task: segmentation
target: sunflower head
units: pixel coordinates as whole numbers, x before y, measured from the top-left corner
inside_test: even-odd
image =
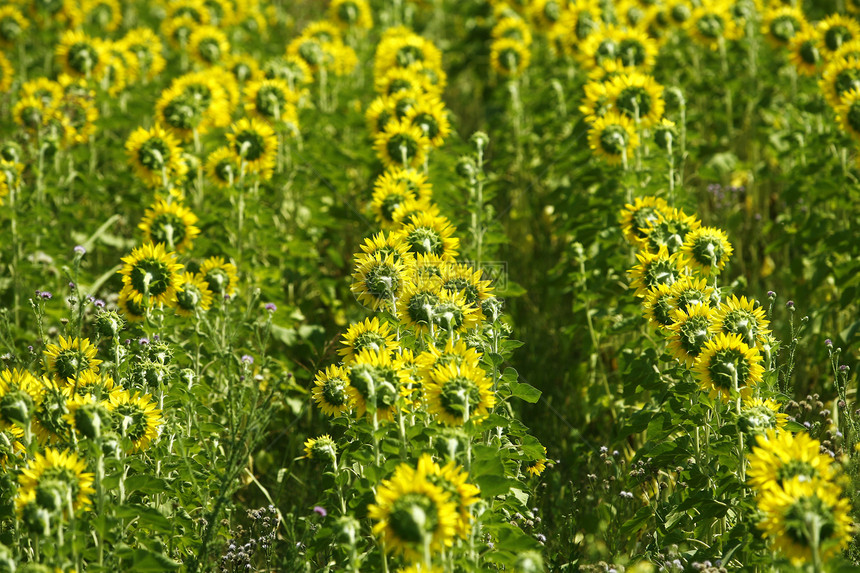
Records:
[[[69,381],[83,373],[90,371],[97,373],[102,361],[96,358],[97,349],[93,346],[87,338],[65,338],[60,335],[59,344],[48,344],[44,353],[48,361],[48,372],[54,380],[63,385],[67,385]]]
[[[197,274],[185,272],[182,276],[179,282],[181,289],[176,291],[173,298],[172,303],[178,315],[185,317],[193,316],[198,311],[205,311],[210,308],[213,300],[213,292],[209,289],[209,284],[201,274]]]
[[[361,304],[365,304],[375,311],[382,309],[389,309],[394,312],[393,304],[405,286],[409,283],[404,262],[391,254],[376,253],[372,255],[366,254],[358,257],[356,261],[351,290]]]
[[[531,54],[528,45],[514,38],[500,38],[493,41],[491,45],[490,61],[492,67],[500,76],[508,78],[513,78],[521,76],[530,63]]]
[[[20,517],[26,504],[32,502],[51,513],[59,512],[67,516],[69,506],[75,512],[89,509],[91,502],[90,497],[95,491],[92,486],[95,475],[86,471],[86,463],[73,452],[63,451],[47,448],[43,454],[38,452],[19,476],[19,491],[16,503]]]
[[[143,232],[145,242],[165,244],[167,248],[179,252],[183,252],[191,248],[192,240],[201,232],[195,225],[199,218],[178,202],[169,203],[163,199],[159,199],[150,207],[146,211],[139,227]]]
[[[625,238],[633,245],[638,245],[647,238],[647,230],[651,223],[665,217],[670,211],[667,203],[661,198],[652,196],[641,198],[636,198],[633,204],[627,204],[620,213],[620,221]]]
[[[347,371],[340,367],[332,365],[316,374],[312,394],[313,398],[322,411],[327,415],[336,417],[351,408],[351,400],[349,392],[349,376]]]
[[[7,369],[0,373],[0,429],[9,430],[15,427],[26,428],[35,410],[44,398],[45,390],[44,384],[27,371],[15,369],[11,370]]]
[[[423,386],[424,398],[427,403],[429,412],[435,416],[438,421],[450,426],[459,426],[470,420],[481,419],[491,412],[496,402],[496,397],[492,387],[492,383],[480,367],[465,364],[459,365],[451,363],[436,368],[431,371]]]
[[[789,558],[796,567],[811,563],[816,559],[826,561],[848,546],[854,529],[849,514],[851,508],[848,500],[842,497],[841,488],[834,483],[819,479],[807,480],[794,478],[785,483],[783,488],[764,491],[758,502],[759,510],[765,515],[759,525],[764,537],[771,540],[775,548]],[[814,549],[818,549],[819,555],[813,556]]]
[[[713,319],[713,312],[708,304],[695,304],[689,306],[687,310],[675,309],[673,313],[674,322],[668,326],[671,332],[669,346],[674,356],[687,367],[691,367],[701,353],[705,348],[707,342],[712,338],[714,330]]]
[[[762,434],[768,430],[783,430],[788,420],[787,414],[780,412],[780,404],[770,399],[764,399],[757,397],[752,397],[743,400],[739,422],[739,426],[743,431],[758,434]]]
[[[110,408],[113,416],[112,421],[114,431],[130,441],[129,453],[146,450],[150,446],[152,441],[157,439],[163,421],[162,414],[149,394],[141,395],[137,393],[132,394],[127,390],[115,390],[109,396]]]
[[[348,391],[350,396],[355,405],[357,415],[361,416],[366,413],[370,416],[375,414],[380,419],[390,419],[401,397],[408,393],[407,384],[407,373],[401,369],[397,363],[393,361],[387,353],[378,353],[366,348],[357,354],[353,363],[346,368],[349,382]]]
[[[400,464],[390,480],[384,480],[377,490],[375,502],[368,506],[368,516],[377,522],[373,529],[374,533],[381,536],[387,550],[402,554],[405,558],[417,560],[423,554],[425,545],[429,546],[432,551],[438,551],[451,542],[456,533],[457,509],[449,494],[430,482],[424,474],[405,464]]]
[[[304,444],[305,458],[317,461],[332,461],[336,460],[337,452],[336,444],[329,435],[324,435],[319,437],[307,439]]]
[[[337,352],[342,356],[345,365],[349,365],[357,354],[366,348],[378,352],[392,352],[397,346],[394,333],[392,333],[387,322],[380,321],[378,317],[373,318],[351,325],[342,339],[342,347]]]
[[[713,395],[719,394],[724,401],[739,393],[745,397],[750,395],[752,387],[761,381],[764,368],[760,365],[761,357],[758,351],[744,343],[739,335],[719,333],[705,342],[696,359],[694,372],[702,387]]]
[[[181,289],[179,282],[183,266],[175,261],[175,253],[167,251],[163,243],[154,244],[148,243],[141,247],[135,248],[130,255],[121,259],[125,264],[119,272],[122,276],[124,285],[130,289],[134,302],[138,303],[142,301],[147,304],[170,304],[175,292]]]
[[[598,117],[591,123],[588,133],[589,145],[595,155],[604,159],[608,164],[613,165],[626,162],[632,156],[632,152],[639,146],[639,136],[635,129],[633,121],[626,115],[613,111],[608,111],[605,115]]]
[[[238,281],[237,267],[234,264],[226,262],[224,258],[215,256],[209,258],[204,261],[200,268],[200,274],[211,292],[218,295],[234,295]]]
[[[736,334],[750,347],[760,346],[764,336],[770,333],[767,327],[769,323],[765,316],[764,309],[753,299],[732,295],[725,303],[721,304],[714,314],[715,324],[718,330],[727,334]]]
[[[637,253],[639,264],[633,267],[628,273],[631,279],[630,288],[635,289],[635,295],[644,298],[650,289],[654,288],[659,284],[670,286],[682,276],[683,266],[678,254],[670,254],[664,244],[656,253]]]

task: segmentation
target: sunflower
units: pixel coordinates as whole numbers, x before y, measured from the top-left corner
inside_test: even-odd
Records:
[[[33,429],[40,444],[50,444],[54,445],[71,442],[73,428],[65,417],[69,411],[67,404],[72,397],[72,388],[68,386],[59,387],[48,379],[43,379],[42,383],[46,388],[44,396],[33,413]]]
[[[752,387],[761,382],[764,369],[761,365],[761,356],[756,348],[748,346],[738,334],[726,334],[721,332],[706,341],[697,357],[693,370],[703,389],[709,390],[712,396],[719,393],[725,402],[738,391],[745,398],[750,395]]]
[[[153,243],[164,243],[168,249],[183,252],[191,248],[193,239],[201,232],[195,225],[199,218],[188,209],[177,202],[168,203],[163,199],[158,199],[155,204],[146,210],[142,221],[138,227],[144,232],[144,242]]]
[[[245,54],[231,53],[225,55],[223,66],[229,71],[240,85],[244,85],[250,82],[264,79],[265,75],[257,59],[252,56]],[[294,88],[293,84],[290,88]]]
[[[92,98],[87,98],[75,96],[71,96],[67,94],[60,104],[60,110],[68,119],[70,125],[74,132],[74,143],[79,144],[86,144],[96,132],[96,122],[99,116],[98,110]]]
[[[314,78],[313,71],[310,67],[301,57],[295,56],[285,56],[271,59],[264,63],[261,70],[266,78],[271,79],[277,78],[285,80],[292,89],[297,89],[302,86],[312,83]]]
[[[387,123],[383,131],[376,135],[374,142],[374,147],[381,162],[388,168],[397,166],[403,168],[420,166],[424,161],[425,155],[431,144],[421,128],[406,121],[396,121],[392,120]]]
[[[780,412],[780,404],[770,399],[764,399],[757,397],[747,397],[742,403],[740,418],[740,427],[746,431],[751,431],[761,435],[768,430],[783,431],[788,421],[787,414]]]
[[[436,85],[434,85],[431,77],[425,74],[419,73],[418,69],[411,67],[405,68],[393,68],[387,71],[383,76],[376,78],[374,85],[374,89],[378,94],[389,97],[401,92],[428,94],[432,96],[437,96],[441,94]]]
[[[456,534],[457,522],[457,506],[443,489],[429,481],[426,476],[406,464],[400,464],[390,480],[384,480],[378,488],[374,503],[368,506],[368,516],[377,522],[373,528],[373,533],[380,536],[387,551],[402,554],[406,559],[417,560],[424,557],[425,548],[434,554],[450,544]]]
[[[441,283],[435,276],[428,278],[419,278],[406,285],[397,302],[397,318],[408,328],[412,328],[417,334],[428,333],[437,323],[436,311],[442,300]]]
[[[314,438],[310,438],[306,440],[304,444],[305,458],[317,461],[327,461],[336,462],[337,451],[336,444],[328,434]]]
[[[145,302],[147,304],[170,304],[176,290],[181,289],[179,283],[183,265],[175,262],[175,253],[167,251],[162,243],[154,244],[149,243],[134,249],[130,255],[121,259],[125,264],[119,272],[123,277],[123,284],[130,288],[130,292],[135,303]]]
[[[207,159],[205,169],[206,173],[211,181],[218,187],[226,189],[230,188],[237,182],[241,167],[239,158],[233,152],[229,147],[221,147],[210,153]]]
[[[849,91],[844,93],[838,106],[835,110],[837,114],[837,119],[843,130],[854,138],[860,140],[860,88],[854,88]]]
[[[32,96],[25,96],[18,101],[14,106],[12,110],[12,114],[14,122],[29,132],[35,134],[42,128],[45,123],[47,117],[49,117],[52,110],[49,107],[47,110],[41,100]]]
[[[179,281],[179,285],[182,289],[176,291],[171,304],[175,309],[178,315],[185,317],[189,317],[194,315],[196,311],[205,311],[210,308],[213,300],[213,294],[208,284],[202,275],[185,272],[181,277]]]
[[[809,27],[801,8],[789,6],[776,6],[769,9],[764,13],[761,32],[774,47],[786,47],[795,35]],[[835,45],[834,49],[838,48],[836,33],[832,39]],[[834,26],[834,32],[838,31]]]
[[[714,312],[714,320],[717,330],[726,334],[737,334],[748,345],[752,347],[760,345],[764,337],[771,333],[767,328],[769,322],[766,318],[763,308],[753,299],[732,295],[728,300],[719,306]]]
[[[456,230],[445,217],[423,212],[410,217],[409,221],[397,232],[399,237],[409,244],[410,250],[416,254],[431,254],[439,256],[444,260],[453,261],[458,254],[459,246],[459,239],[453,236]]]
[[[247,113],[267,122],[272,123],[288,125],[298,128],[298,117],[296,107],[300,96],[298,92],[291,88],[285,80],[277,79],[264,79],[250,82],[246,85],[244,97],[246,102],[244,107]]]
[[[378,45],[374,59],[374,78],[382,77],[389,69],[396,67],[408,67],[416,62],[422,62],[425,67],[433,69],[442,69],[442,55],[440,50],[430,41],[409,31],[403,33],[390,34],[382,38]]]
[[[643,299],[649,290],[660,284],[665,284],[670,286],[682,276],[683,267],[677,253],[670,255],[666,247],[662,246],[656,253],[637,253],[639,264],[633,267],[628,273],[631,279],[630,288],[635,289],[635,295]]]
[[[764,519],[758,525],[763,531],[763,537],[771,539],[775,548],[789,558],[795,566],[816,562],[826,562],[847,547],[851,540],[854,527],[850,515],[851,508],[849,501],[841,496],[842,492],[838,486],[830,482],[818,479],[810,481],[795,478],[786,482],[783,487],[764,491],[758,502],[759,509],[764,515]],[[818,555],[813,554],[817,549]]]
[[[648,226],[644,229],[646,238],[640,242],[641,249],[648,252],[655,252],[665,247],[671,255],[680,252],[685,242],[685,237],[690,233],[698,229],[702,223],[693,215],[688,215],[681,209],[671,208],[663,211],[662,216],[653,221],[648,221]]]
[[[16,45],[20,40],[30,25],[29,21],[24,16],[16,5],[8,4],[10,5],[0,6],[0,47],[5,48],[10,48]]]
[[[16,505],[20,516],[26,502],[34,500],[38,505],[52,512],[61,512],[66,516],[69,508],[75,512],[88,510],[91,503],[90,496],[96,492],[93,488],[94,474],[87,472],[85,460],[79,459],[76,453],[67,450],[62,452],[48,447],[43,454],[37,453],[18,477],[19,489]]]
[[[451,132],[451,127],[447,115],[447,111],[442,101],[437,98],[426,97],[410,108],[405,117],[406,122],[419,127],[424,133],[433,147],[439,147],[443,144],[445,139]]]
[[[329,19],[334,22],[343,29],[354,29],[368,30],[372,28],[373,24],[371,10],[367,0],[332,0],[329,6]]]
[[[235,265],[227,262],[221,257],[216,257],[207,258],[200,267],[200,275],[207,284],[212,293],[220,295],[234,295],[238,281],[237,269]]]
[[[313,398],[324,414],[336,417],[343,413],[351,408],[351,400],[349,390],[349,377],[346,369],[333,365],[323,370],[318,371],[315,378],[312,393]]]
[[[670,289],[672,296],[671,304],[675,308],[687,311],[692,305],[699,304],[710,306],[711,299],[714,294],[714,289],[708,285],[704,278],[695,278],[687,276],[683,276],[671,285]]]
[[[737,39],[742,31],[738,26],[730,11],[730,3],[724,0],[718,0],[696,8],[692,12],[684,24],[689,35],[694,41],[712,50],[717,50],[721,42]]]
[[[392,214],[393,225],[396,229],[400,230],[415,217],[429,217],[433,218],[440,217],[440,213],[439,208],[428,199],[414,199],[408,198],[395,208]],[[425,255],[430,256],[438,256],[431,253],[418,253],[417,256]]]
[[[380,353],[366,348],[358,353],[351,364],[345,368],[349,383],[347,390],[350,398],[354,405],[358,417],[375,412],[378,418],[390,420],[400,398],[406,396],[410,392],[407,373],[402,369],[396,360],[392,359],[388,353]]]
[[[434,368],[425,379],[423,386],[423,395],[429,411],[439,421],[449,426],[459,426],[471,419],[479,420],[487,416],[495,406],[496,400],[492,382],[481,367],[465,364],[458,365],[450,363]]]
[[[19,98],[31,97],[38,99],[46,110],[57,108],[61,103],[64,97],[63,86],[59,83],[43,77],[24,82],[20,87],[19,92]]]
[[[171,180],[178,179],[185,175],[187,167],[182,160],[182,150],[176,138],[168,131],[157,124],[149,130],[139,126],[127,140],[125,147],[130,163],[139,177],[148,185],[154,187],[161,185],[166,187]]]
[[[468,482],[469,474],[452,461],[441,467],[435,462],[429,454],[423,454],[419,459],[417,465],[417,473],[424,476],[429,482],[439,487],[450,496],[451,501],[455,504],[458,513],[457,528],[457,534],[463,539],[467,539],[471,529],[472,517],[469,510],[470,506],[477,502],[480,491],[478,487]]]
[[[585,120],[590,123],[600,117],[604,116],[610,108],[610,104],[607,92],[607,84],[601,80],[599,81],[590,81],[584,85],[584,96],[578,110],[583,114]]]
[[[377,254],[359,256],[356,261],[351,290],[356,297],[359,303],[369,306],[373,310],[389,309],[393,311],[392,304],[409,282],[406,273],[407,268],[404,262],[389,254],[375,253]]]
[[[521,43],[527,47],[532,44],[532,34],[526,21],[518,17],[504,17],[497,22],[491,31],[492,38],[496,40],[501,39],[512,39]]]
[[[267,123],[254,119],[243,118],[231,126],[231,130],[227,135],[230,148],[240,160],[243,167],[252,173],[258,174],[262,179],[267,180],[271,178],[275,163],[278,146],[278,141],[274,131]]]
[[[167,63],[163,55],[163,45],[159,36],[148,28],[135,28],[127,33],[121,40],[128,52],[133,55],[136,60],[136,67],[139,71],[141,77],[147,80],[153,80],[162,72]]]
[[[479,313],[482,302],[490,297],[492,293],[491,281],[483,279],[483,271],[476,271],[467,264],[442,264],[439,268],[442,289],[451,293],[462,293],[467,304],[475,306]]]
[[[200,25],[191,15],[187,15],[168,17],[163,20],[160,27],[161,35],[167,39],[168,43],[173,49],[178,51],[187,52],[191,34]]]
[[[26,370],[6,369],[0,375],[0,430],[10,430],[16,426],[25,429],[29,426],[31,417],[44,397],[45,385]]]
[[[188,51],[195,60],[204,66],[212,66],[221,63],[225,60],[225,56],[230,53],[230,44],[225,33],[217,27],[209,25],[203,25],[195,28],[191,33],[189,39]]]
[[[74,77],[84,77],[88,79],[99,79],[104,69],[106,57],[103,41],[97,38],[92,38],[80,31],[69,30],[63,33],[55,49],[55,55],[65,72]]]
[[[669,347],[674,357],[680,362],[691,368],[699,355],[705,350],[706,344],[714,335],[715,328],[713,322],[713,310],[706,304],[691,305],[687,311],[677,309],[673,311],[673,322],[669,327],[671,333],[669,341]]]
[[[855,39],[860,38],[860,24],[853,18],[839,14],[832,14],[816,24],[817,36],[821,40],[819,47],[823,53],[823,57],[827,59],[846,43]]]
[[[8,59],[3,52],[0,52],[0,93],[9,92],[11,88],[14,78],[14,70]]]
[[[833,461],[828,455],[821,453],[820,442],[811,438],[805,431],[794,435],[788,431],[767,430],[764,434],[756,436],[756,444],[749,455],[748,483],[760,493],[783,488],[787,482],[795,478],[800,478],[806,481],[819,480],[832,480],[835,476]]]
[[[527,45],[522,42],[512,38],[501,38],[493,41],[491,45],[490,62],[493,69],[498,75],[508,78],[513,78],[521,76],[530,63],[531,55]]]
[[[665,217],[670,211],[668,205],[664,199],[653,196],[642,198],[636,198],[633,204],[626,204],[620,215],[620,222],[624,236],[632,245],[640,245],[647,237],[647,229],[651,223]]]
[[[720,273],[733,253],[733,249],[724,231],[714,227],[700,227],[692,230],[684,236],[684,241],[680,251],[685,266],[695,269],[704,277],[709,277]]]
[[[525,461],[525,469],[532,477],[536,477],[542,474],[546,467],[546,461],[545,457],[540,459],[536,459]],[[543,447],[543,452],[546,456],[546,449],[547,448]]]
[[[122,23],[123,19],[122,10],[118,0],[85,0],[82,4],[82,8],[85,22],[100,31],[113,32],[117,30]]]
[[[23,430],[15,426],[12,426],[7,429],[0,428],[0,470],[6,470],[8,464],[18,465],[19,454],[26,451],[25,446],[19,441],[23,436]]]
[[[131,285],[126,285],[120,291],[117,303],[118,308],[123,317],[132,322],[141,322],[146,318],[148,306],[142,299],[136,301],[134,289]]]
[[[373,211],[377,222],[381,225],[383,229],[391,229],[396,228],[393,218],[393,214],[396,209],[407,200],[416,200],[415,194],[409,190],[406,184],[391,177],[386,173],[379,177],[374,184],[374,190],[371,205]]]
[[[103,431],[110,427],[112,405],[109,400],[101,400],[91,393],[73,395],[66,404],[68,413],[64,415],[64,421],[79,439],[89,438],[95,439],[101,436]]]
[[[457,368],[478,368],[483,355],[474,348],[467,345],[462,339],[455,341],[450,338],[444,341],[444,345],[440,348],[442,341],[438,340],[416,358],[416,363],[422,378],[429,378],[431,372],[435,369],[453,365]]]
[[[839,108],[842,103],[842,98],[849,92],[855,89],[860,89],[860,58],[838,58],[834,57],[823,69],[819,85],[827,102],[834,109]]]
[[[65,338],[61,335],[59,339],[59,345],[48,344],[44,352],[47,359],[47,366],[48,374],[57,382],[65,386],[77,376],[89,371],[97,373],[102,361],[96,358],[97,348],[93,346],[88,338]]]
[[[171,87],[184,96],[183,103],[191,107],[195,116],[200,118],[197,131],[204,132],[210,127],[226,127],[230,124],[233,102],[238,100],[238,89],[231,74],[219,66],[215,66],[205,71],[188,73],[177,78],[171,83]],[[232,89],[237,92],[231,96]]]
[[[598,32],[589,35],[582,44],[578,56],[580,61],[588,71],[603,66],[606,61],[618,62],[625,68],[648,70],[654,66],[656,55],[658,50],[657,43],[641,30],[633,28],[621,28],[614,26],[607,26]]]
[[[601,9],[599,3],[595,0],[577,0],[563,3],[558,21],[552,25],[548,33],[549,39],[554,50],[566,55],[579,56],[581,48],[588,37],[600,30],[601,16]]]
[[[633,152],[639,145],[639,136],[635,130],[633,121],[626,116],[615,111],[609,111],[604,115],[595,119],[589,128],[588,135],[589,146],[597,157],[602,157],[609,165],[616,165],[620,163],[626,164]]]
[[[195,129],[198,133],[205,133],[207,129],[203,122],[205,109],[201,107],[199,98],[192,93],[187,93],[179,86],[174,85],[164,90],[156,101],[155,112],[156,121],[170,128],[172,132],[185,141],[190,141],[193,137]]]
[[[636,72],[616,75],[608,84],[606,90],[606,96],[609,104],[620,113],[631,119],[641,128],[648,128],[659,122],[664,112],[663,88],[650,76]]]
[[[121,390],[110,393],[109,400],[113,417],[113,429],[120,435],[129,439],[131,443],[130,453],[146,450],[150,445],[152,441],[158,438],[160,426],[164,423],[161,412],[149,394],[141,395],[136,392],[132,395],[128,390]]]
[[[97,396],[108,395],[115,387],[115,383],[112,377],[106,374],[100,374],[92,370],[88,370],[81,373],[75,378],[69,380],[68,385],[71,390],[73,395],[84,396],[92,394]]]
[[[669,327],[674,321],[673,311],[677,308],[674,304],[674,294],[670,285],[660,283],[648,290],[642,305],[643,314],[652,326],[663,332],[668,334],[670,332]]]
[[[342,339],[342,348],[338,349],[338,353],[343,357],[343,361],[346,366],[352,363],[356,355],[366,348],[381,353],[393,353],[399,346],[395,339],[395,333],[392,333],[387,322],[381,322],[378,317],[374,317],[351,325]]]

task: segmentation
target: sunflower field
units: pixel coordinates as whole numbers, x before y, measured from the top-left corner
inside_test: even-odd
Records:
[[[860,572],[860,106],[860,0],[0,0],[0,573],[165,572],[298,572],[467,573],[482,571],[639,573]]]

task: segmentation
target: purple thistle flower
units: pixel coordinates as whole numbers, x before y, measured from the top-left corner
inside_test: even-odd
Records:
[[[270,302],[265,304],[265,310],[269,311],[269,312],[273,313],[277,310],[277,306],[273,303]]]
[[[327,513],[326,509],[320,506],[315,506],[313,509],[314,512],[318,514],[322,517],[326,517]]]

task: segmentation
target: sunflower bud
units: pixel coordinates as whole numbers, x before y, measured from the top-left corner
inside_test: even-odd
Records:
[[[0,418],[17,425],[24,427],[29,423],[31,414],[33,410],[33,402],[31,397],[25,392],[21,390],[14,390],[4,395],[0,401]]]
[[[113,311],[100,311],[96,317],[95,322],[96,329],[100,336],[108,338],[116,337],[123,329],[125,322],[123,318],[119,316],[117,312]]]

